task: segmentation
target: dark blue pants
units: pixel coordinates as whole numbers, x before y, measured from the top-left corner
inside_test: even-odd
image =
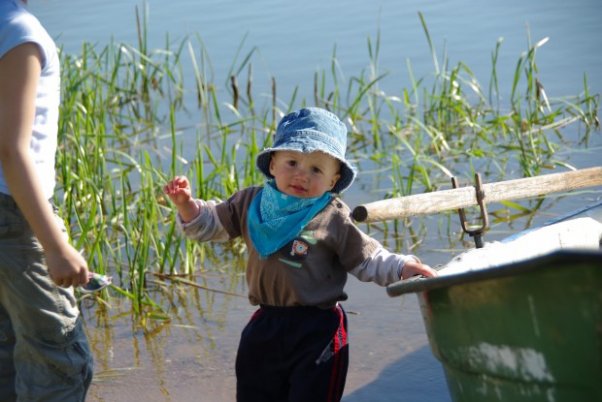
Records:
[[[256,311],[242,333],[236,361],[237,389],[237,402],[337,402],[342,398],[348,366],[347,319],[344,310],[338,305],[330,309],[321,309],[314,307],[271,307],[263,306]]]

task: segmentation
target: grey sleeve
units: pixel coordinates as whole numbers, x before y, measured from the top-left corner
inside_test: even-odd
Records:
[[[199,214],[196,218],[189,222],[183,222],[179,214],[177,215],[176,219],[179,230],[188,238],[202,242],[207,241],[225,241],[229,239],[229,235],[224,228],[221,223],[216,212],[216,208],[217,202],[213,200],[206,201],[198,199],[195,201],[199,207]]]
[[[402,269],[406,262],[410,260],[417,260],[417,258],[411,255],[394,254],[381,247],[375,250],[371,256],[349,272],[363,282],[373,282],[381,286],[386,286],[397,281],[401,280]]]

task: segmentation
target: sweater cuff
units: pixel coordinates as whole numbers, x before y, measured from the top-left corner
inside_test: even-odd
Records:
[[[199,209],[199,212],[196,217],[189,221],[183,221],[181,216],[180,213],[176,214],[176,222],[178,227],[182,230],[183,230],[187,227],[199,222],[200,221],[203,214],[203,209],[206,205],[206,203],[199,199],[194,200],[197,205]]]

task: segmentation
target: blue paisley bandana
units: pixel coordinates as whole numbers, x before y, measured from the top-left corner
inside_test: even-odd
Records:
[[[275,183],[272,179],[266,183],[263,188],[253,199],[249,209],[247,221],[251,240],[261,258],[266,258],[296,238],[307,223],[329,203],[333,196],[328,192],[319,197],[303,198],[293,196],[282,193],[276,187]]]

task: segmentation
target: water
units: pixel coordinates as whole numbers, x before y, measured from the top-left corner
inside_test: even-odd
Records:
[[[602,54],[598,38],[602,31],[602,21],[598,18],[602,5],[598,0],[581,0],[573,3],[560,0],[542,1],[473,2],[466,0],[442,2],[405,1],[402,6],[396,0],[318,2],[309,0],[304,2],[215,0],[211,1],[180,0],[168,2],[151,0],[147,2],[149,13],[149,33],[150,47],[164,47],[166,32],[175,43],[188,35],[199,35],[206,45],[217,76],[222,76],[229,68],[244,37],[243,55],[255,46],[260,50],[254,66],[258,79],[274,76],[282,87],[282,97],[288,99],[287,90],[298,84],[302,89],[310,84],[316,69],[329,69],[334,46],[343,71],[349,75],[356,74],[368,65],[367,37],[375,41],[377,30],[381,36],[380,66],[391,75],[386,82],[392,88],[400,89],[408,83],[407,60],[411,63],[418,78],[433,73],[433,65],[427,42],[418,17],[419,10],[423,13],[440,58],[446,49],[452,66],[460,60],[472,68],[481,82],[487,83],[491,70],[491,54],[499,38],[503,38],[499,69],[502,78],[507,84],[512,77],[518,56],[527,49],[529,34],[532,44],[547,36],[551,39],[538,53],[542,82],[551,97],[577,94],[582,88],[583,75],[587,73],[592,91],[598,94],[602,88]],[[103,45],[113,38],[118,42],[136,43],[135,7],[145,9],[142,2],[131,0],[116,2],[60,0],[46,1],[31,1],[30,7],[68,52],[77,52],[83,40]]]
[[[527,49],[529,35],[533,44],[546,37],[550,39],[538,52],[540,79],[551,98],[581,93],[585,73],[592,93],[602,93],[602,53],[599,39],[602,29],[600,0],[473,2],[462,0],[439,2],[381,0],[370,1],[348,0],[285,2],[272,0],[148,1],[150,48],[163,48],[167,33],[174,44],[188,35],[201,37],[207,48],[217,81],[223,83],[242,43],[238,61],[256,45],[253,67],[256,85],[268,88],[270,76],[277,78],[279,98],[287,100],[295,87],[310,100],[313,76],[317,70],[329,70],[335,44],[338,62],[346,78],[369,67],[367,39],[375,43],[378,31],[381,39],[379,69],[390,74],[380,84],[385,93],[396,94],[409,84],[409,64],[417,77],[433,77],[434,65],[417,12],[423,12],[440,61],[446,54],[451,66],[461,61],[469,66],[485,88],[489,81],[492,53],[499,38],[503,38],[498,67],[502,95],[507,97],[518,56]],[[114,299],[106,316],[96,308],[83,310],[96,359],[96,377],[90,393],[90,401],[230,401],[234,399],[234,359],[239,333],[253,310],[245,299],[192,289],[171,295],[173,323],[145,332],[133,327],[127,308]],[[350,278],[348,289],[350,300],[345,303],[349,316],[352,352],[345,401],[449,401],[442,368],[431,354],[415,297],[389,298],[382,288]],[[136,44],[135,6],[143,7],[143,3],[130,0],[117,1],[31,0],[30,8],[68,53],[78,53],[83,41],[106,45],[112,38],[118,42]],[[551,197],[534,220],[497,225],[488,240],[501,237],[601,197],[599,192],[584,192],[578,197]],[[420,247],[421,257],[433,265],[445,263],[454,251],[435,232]],[[599,153],[564,151],[565,158],[578,167],[600,165]],[[376,196],[357,190],[348,194],[349,205],[370,201]],[[212,279],[216,288],[231,280],[231,274]],[[436,228],[431,217],[413,221]],[[602,148],[599,133],[594,137],[594,147]],[[357,182],[370,181],[371,177],[361,176]],[[244,295],[243,280],[237,290]]]

